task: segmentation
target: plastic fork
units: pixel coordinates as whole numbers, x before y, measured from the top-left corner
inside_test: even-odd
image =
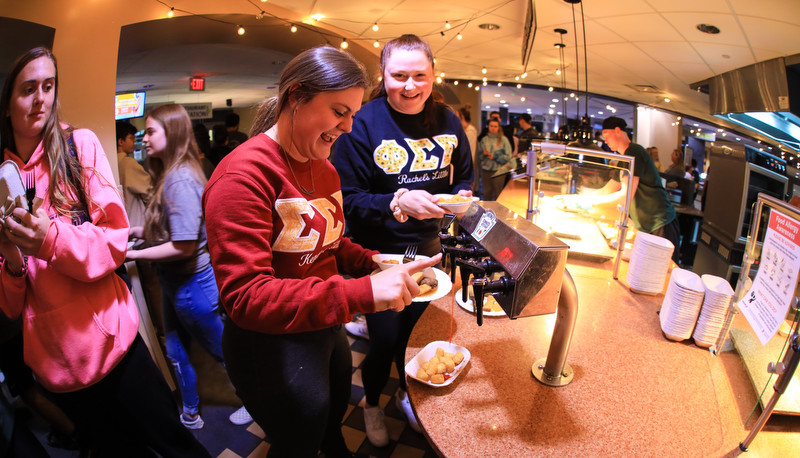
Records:
[[[415,245],[409,245],[406,249],[403,259],[403,263],[407,263],[412,262],[414,261],[417,253],[417,246]]]
[[[33,173],[25,174],[25,189],[26,199],[28,203],[28,207],[29,213],[32,213],[33,207],[33,202],[35,198],[36,194],[35,185],[35,176]]]

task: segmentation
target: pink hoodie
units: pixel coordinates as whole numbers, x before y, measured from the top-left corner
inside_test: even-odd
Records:
[[[24,358],[44,387],[54,392],[71,392],[87,387],[103,379],[126,354],[138,330],[138,312],[134,301],[125,284],[113,271],[124,261],[128,239],[128,220],[106,156],[96,136],[89,129],[74,130],[74,139],[87,181],[87,193],[90,197],[91,221],[75,227],[68,217],[58,215],[51,207],[47,192],[49,185],[49,166],[41,142],[26,165],[12,152],[5,150],[5,157],[16,162],[23,176],[35,172],[37,197],[43,199],[42,208],[47,209],[51,221],[41,248],[35,257],[28,256],[29,269],[26,276],[19,278],[11,277],[3,266],[0,275],[0,307],[11,319],[23,314]]]

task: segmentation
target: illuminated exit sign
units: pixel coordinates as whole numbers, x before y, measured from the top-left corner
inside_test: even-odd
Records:
[[[205,87],[205,79],[201,77],[194,77],[190,79],[190,90],[193,91],[204,91]]]

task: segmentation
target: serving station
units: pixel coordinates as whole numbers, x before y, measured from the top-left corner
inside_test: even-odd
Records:
[[[628,264],[609,258],[602,260],[567,256],[566,263],[545,269],[551,282],[563,265],[564,281],[556,282],[561,294],[574,295],[576,317],[564,320],[562,304],[550,296],[549,305],[535,313],[522,313],[528,300],[516,296],[520,289],[507,289],[530,272],[525,269],[515,273],[515,267],[502,259],[510,253],[477,236],[489,210],[507,222],[510,218],[502,194],[499,203],[475,202],[461,219],[461,231],[479,243],[472,249],[490,260],[487,266],[468,256],[454,264],[472,270],[470,275],[454,275],[453,289],[448,295],[432,302],[411,333],[405,360],[409,361],[432,341],[448,341],[469,350],[471,360],[447,386],[432,386],[409,380],[409,397],[428,441],[441,456],[722,456],[739,453],[739,445],[756,419],[748,417],[757,401],[740,359],[728,341],[716,356],[690,342],[673,342],[663,336],[658,315],[664,296],[634,294],[625,282]],[[475,312],[455,305],[464,282],[470,282],[475,297],[494,296],[505,314],[485,314],[477,321]],[[795,433],[776,439],[771,435],[768,456],[790,456],[800,448],[800,440]],[[537,377],[531,367],[544,366],[549,361],[564,362],[564,383],[548,384]],[[525,248],[533,259],[540,248],[560,262],[560,245],[548,235]],[[486,268],[496,274],[489,278],[475,272]],[[552,359],[554,346],[564,351]],[[758,451],[759,437],[749,448]],[[554,345],[566,335],[566,345]],[[552,294],[552,289],[542,288],[543,295]],[[561,373],[544,375],[558,380]],[[529,268],[539,275],[541,267]],[[786,428],[797,429],[797,421]]]

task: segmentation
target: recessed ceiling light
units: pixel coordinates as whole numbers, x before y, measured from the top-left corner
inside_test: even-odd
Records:
[[[488,23],[483,23],[485,24],[480,24],[478,27],[482,29],[489,30],[496,30],[500,28],[500,26],[496,24]]]
[[[721,30],[717,27],[713,25],[709,24],[698,24],[696,27],[698,30],[704,33],[711,34],[719,34]]]

